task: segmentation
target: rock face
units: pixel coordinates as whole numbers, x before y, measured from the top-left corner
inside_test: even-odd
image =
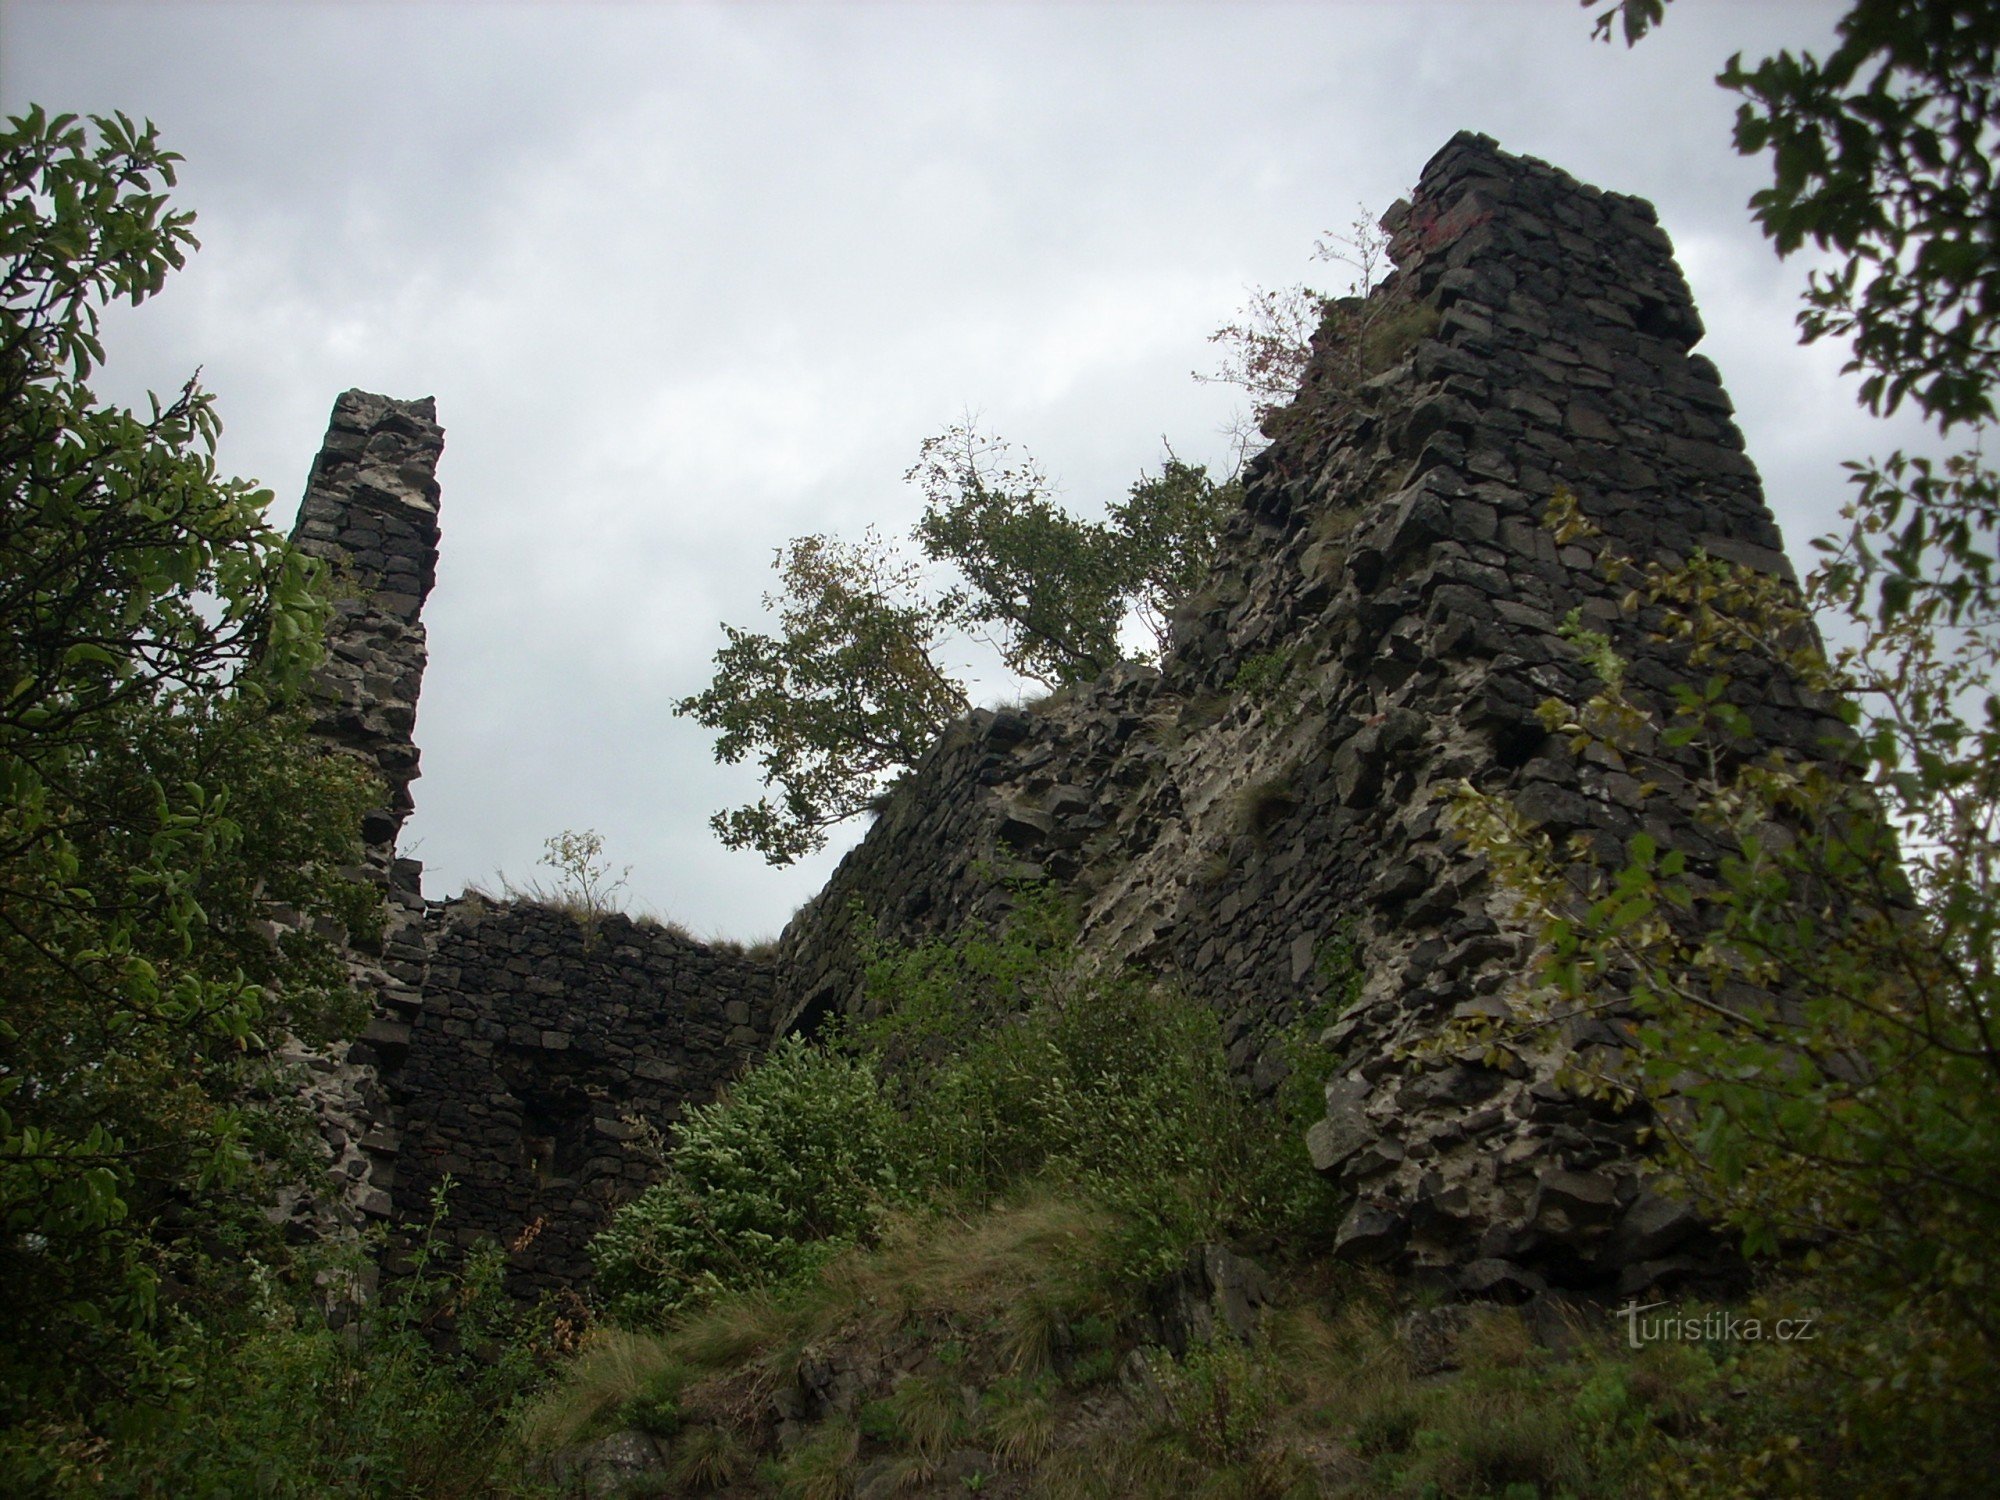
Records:
[[[1464,781],[1509,795],[1538,826],[1613,857],[1642,829],[1669,843],[1688,830],[1687,769],[1663,749],[1644,764],[1574,759],[1535,717],[1543,698],[1585,699],[1595,680],[1564,631],[1567,618],[1608,636],[1641,688],[1665,691],[1685,670],[1629,616],[1588,548],[1558,545],[1541,517],[1563,490],[1624,554],[1671,563],[1705,551],[1789,579],[1781,543],[1712,364],[1691,352],[1702,327],[1651,208],[1461,134],[1386,218],[1396,270],[1366,301],[1327,326],[1298,401],[1275,417],[1208,586],[1175,619],[1175,646],[1158,670],[1127,665],[1028,710],[976,711],[941,738],[815,901],[794,918],[770,961],[739,960],[622,928],[588,954],[550,913],[431,906],[425,940],[384,951],[388,1011],[427,981],[403,1038],[391,1122],[402,1130],[401,1211],[443,1165],[466,1182],[477,1228],[509,1240],[536,1217],[585,1218],[639,1175],[598,1137],[633,1107],[657,1118],[710,1091],[774,1035],[862,1005],[856,910],[892,937],[938,933],[1005,908],[1004,875],[1057,880],[1080,899],[1088,946],[1189,987],[1223,1015],[1235,1067],[1261,1091],[1285,1076],[1280,1036],[1313,1022],[1336,1060],[1324,1117],[1308,1138],[1315,1162],[1352,1194],[1339,1242],[1347,1256],[1429,1269],[1471,1294],[1526,1295],[1548,1284],[1612,1286],[1698,1268],[1710,1251],[1693,1216],[1643,1185],[1642,1120],[1568,1094],[1556,1081],[1562,1060],[1620,1040],[1602,1021],[1550,1036],[1545,1051],[1496,1068],[1471,1055],[1410,1056],[1457,1018],[1502,1009],[1532,956],[1478,864],[1446,830],[1436,792]],[[353,616],[359,688],[327,721],[334,739],[415,771],[406,716],[411,613]],[[1786,682],[1751,683],[1740,702],[1764,742],[1814,756],[1840,725]],[[379,601],[420,601],[431,570],[348,545]],[[328,453],[369,453],[395,404],[347,397]],[[360,540],[387,487],[363,461],[347,477]],[[538,1275],[572,1277],[579,1238],[565,1226]],[[1356,1003],[1325,1015],[1349,965],[1361,978]]]

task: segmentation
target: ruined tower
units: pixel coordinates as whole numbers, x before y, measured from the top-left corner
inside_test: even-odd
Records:
[[[1175,620],[1175,645],[1157,671],[1125,666],[1032,712],[979,712],[946,736],[783,940],[781,983],[799,1017],[859,1004],[854,922],[863,911],[892,934],[938,931],[1005,903],[984,868],[1062,881],[1083,904],[1086,944],[1192,989],[1221,1013],[1239,1072],[1267,1091],[1288,1071],[1281,1038],[1324,1008],[1330,958],[1350,946],[1363,989],[1320,1038],[1334,1059],[1326,1116],[1309,1137],[1315,1163],[1352,1196],[1339,1236],[1342,1254],[1446,1272],[1466,1292],[1560,1284],[1643,1285],[1712,1262],[1714,1249],[1692,1212],[1646,1186],[1641,1118],[1591,1103],[1556,1081],[1566,1057],[1618,1038],[1601,1025],[1574,1028],[1530,1065],[1501,1070],[1472,1057],[1414,1053],[1462,1018],[1501,1011],[1532,963],[1531,944],[1444,819],[1440,794],[1464,781],[1505,796],[1558,841],[1582,833],[1613,853],[1644,827],[1670,845],[1690,827],[1691,809],[1643,783],[1684,784],[1668,751],[1647,767],[1576,760],[1535,714],[1544,698],[1582,702],[1596,685],[1564,622],[1606,634],[1643,687],[1668,690],[1687,670],[1624,613],[1591,548],[1559,545],[1542,518],[1562,490],[1624,555],[1675,564],[1699,550],[1790,580],[1792,573],[1713,364],[1691,352],[1703,329],[1652,207],[1460,134],[1431,160],[1411,198],[1386,216],[1395,271],[1364,305],[1327,324],[1298,400],[1274,417],[1210,580]],[[1831,709],[1772,679],[1742,704],[1764,743],[1815,756],[1841,731]]]

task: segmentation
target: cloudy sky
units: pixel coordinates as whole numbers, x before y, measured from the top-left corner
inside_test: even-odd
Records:
[[[1662,31],[1634,51],[1590,43],[1588,15],[1570,0],[1236,3],[267,4],[0,0],[0,106],[149,116],[186,160],[177,202],[196,210],[203,250],[155,302],[110,323],[102,395],[134,403],[201,367],[226,423],[224,464],[271,487],[287,526],[335,395],[347,387],[436,399],[446,431],[441,578],[428,608],[431,662],[418,729],[426,769],[407,836],[434,897],[496,874],[532,878],[544,838],[563,829],[601,829],[639,907],[713,935],[764,937],[823,882],[838,850],[784,872],[714,842],[706,814],[757,793],[753,767],[715,767],[708,734],[670,708],[705,685],[721,622],[756,624],[773,548],[804,532],[907,531],[921,500],[901,479],[921,440],[969,411],[1034,453],[1079,511],[1115,498],[1162,450],[1227,468],[1234,393],[1189,379],[1250,287],[1306,282],[1344,291],[1344,272],[1311,261],[1315,238],[1399,197],[1453,131],[1472,127],[1596,184],[1650,197],[1675,241],[1795,558],[1834,521],[1844,486],[1838,462],[1908,438],[1858,416],[1836,351],[1796,347],[1791,322],[1804,267],[1776,262],[1743,209],[1765,169],[1728,148],[1733,100],[1710,81],[1730,53],[1822,47],[1844,4],[1679,0]]]

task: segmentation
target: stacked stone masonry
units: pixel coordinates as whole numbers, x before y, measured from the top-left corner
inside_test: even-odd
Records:
[[[312,683],[316,735],[332,750],[362,758],[382,781],[384,800],[363,818],[363,875],[383,893],[384,919],[379,935],[351,935],[347,953],[354,984],[374,1002],[365,1034],[349,1046],[317,1051],[294,1048],[328,1155],[332,1190],[284,1205],[301,1226],[319,1234],[389,1217],[393,1208],[396,1133],[383,1076],[397,1065],[421,1006],[426,950],[420,864],[397,857],[396,840],[413,804],[409,785],[419,774],[413,726],[428,652],[420,611],[435,581],[440,490],[436,475],[444,438],[430,399],[402,402],[351,390],[336,400],[326,441],[311,471],[294,530],[294,543],[328,567],[336,583],[327,654]]]
[[[403,1145],[394,1201],[399,1221],[412,1225],[428,1218],[432,1191],[448,1175],[460,1186],[449,1197],[448,1231],[460,1245],[489,1239],[514,1248],[515,1290],[539,1295],[588,1280],[587,1242],[613,1207],[635,1196],[657,1172],[657,1138],[689,1103],[711,1099],[772,1034],[774,1000],[770,966],[616,914],[591,923],[556,908],[468,899],[431,908],[431,960],[422,1016],[393,1085]]]
[[[1641,1114],[1612,1112],[1557,1085],[1563,1059],[1622,1039],[1606,1021],[1552,1038],[1546,1054],[1504,1073],[1469,1055],[1415,1063],[1407,1052],[1466,1016],[1499,1013],[1531,967],[1531,947],[1473,858],[1445,831],[1439,793],[1463,781],[1507,796],[1557,840],[1583,833],[1609,858],[1643,827],[1666,845],[1692,843],[1688,764],[1579,762],[1535,715],[1544,698],[1582,702],[1597,684],[1563,627],[1568,616],[1609,637],[1639,689],[1666,692],[1686,672],[1620,604],[1592,546],[1559,546],[1543,522],[1551,498],[1566,489],[1619,553],[1671,565],[1704,551],[1788,580],[1793,577],[1714,366],[1691,352],[1702,327],[1652,208],[1462,134],[1431,161],[1412,197],[1387,215],[1395,272],[1346,326],[1364,331],[1381,367],[1359,371],[1328,329],[1297,402],[1275,417],[1209,584],[1177,617],[1174,647],[1157,672],[1128,666],[1027,712],[978,712],[947,736],[781,941],[781,987],[799,1016],[859,1006],[856,913],[899,936],[934,932],[995,909],[994,870],[1062,880],[1082,902],[1088,945],[1185,985],[1218,1008],[1240,1073],[1266,1091],[1286,1074],[1281,1037],[1319,1012],[1342,939],[1354,945],[1363,994],[1322,1036],[1340,1062],[1310,1148],[1353,1198],[1339,1237],[1343,1254],[1434,1270],[1468,1293],[1526,1294],[1547,1283],[1640,1286],[1716,1266],[1717,1248],[1688,1209],[1646,1188]],[[1814,757],[1843,732],[1832,708],[1775,679],[1737,686],[1762,743]]]
[[[373,1135],[396,1144],[396,1213],[414,1215],[443,1171],[462,1181],[462,1227],[510,1242],[541,1224],[517,1259],[524,1285],[551,1286],[582,1276],[581,1243],[649,1169],[622,1134],[708,1096],[774,1036],[862,1006],[860,925],[909,939],[1003,913],[1011,878],[1059,881],[1079,900],[1091,949],[1188,987],[1218,1009],[1240,1074],[1266,1092],[1285,1076],[1281,1037],[1321,1013],[1333,953],[1350,943],[1364,981],[1359,1000],[1322,1030],[1337,1067],[1310,1150],[1351,1196],[1339,1238],[1344,1255],[1430,1270],[1468,1294],[1529,1293],[1546,1284],[1638,1287],[1715,1265],[1717,1248],[1689,1211],[1646,1186],[1642,1115],[1595,1104],[1558,1086],[1562,1061],[1621,1040],[1603,1021],[1551,1035],[1545,1052],[1496,1068],[1472,1054],[1411,1057],[1458,1018],[1499,1012],[1529,969],[1532,950],[1478,864],[1446,830],[1437,793],[1463,781],[1510,796],[1536,825],[1614,858],[1636,831],[1687,844],[1691,769],[1663,749],[1643,763],[1575,759],[1535,716],[1542,699],[1583,700],[1595,684],[1563,626],[1570,616],[1610,638],[1640,689],[1668,691],[1684,669],[1620,603],[1592,548],[1558,545],[1542,516],[1563,489],[1622,553],[1673,564],[1700,550],[1789,579],[1781,542],[1712,364],[1691,352],[1702,327],[1652,208],[1461,134],[1386,218],[1395,270],[1363,305],[1327,327],[1298,401],[1274,418],[1210,582],[1176,617],[1174,646],[1158,669],[1126,665],[1027,710],[975,711],[945,734],[764,962],[735,957],[617,921],[593,935],[557,912],[471,903],[428,907],[420,934],[400,928],[383,1020],[408,1032],[377,1053],[391,1106]],[[331,736],[415,772],[405,716],[372,714],[377,685],[397,711],[414,679],[370,664],[375,643],[401,639],[386,616],[359,610],[337,621],[363,674]],[[1764,744],[1814,757],[1842,730],[1830,707],[1775,679],[1739,684],[1739,700]],[[349,548],[376,599],[420,600],[433,570],[435,531],[412,553]],[[363,509],[387,488],[357,474],[347,483]]]

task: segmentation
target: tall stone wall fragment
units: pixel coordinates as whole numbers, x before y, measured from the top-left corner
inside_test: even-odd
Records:
[[[306,1067],[328,1156],[331,1190],[292,1207],[321,1233],[372,1218],[391,1221],[394,1247],[431,1219],[433,1191],[451,1181],[445,1232],[459,1248],[485,1239],[509,1246],[509,1289],[527,1298],[587,1280],[589,1238],[658,1168],[645,1142],[690,1103],[710,1099],[770,1038],[774,1018],[770,965],[695,942],[666,928],[613,915],[589,919],[533,902],[423,901],[418,862],[396,855],[420,761],[412,734],[427,652],[421,611],[437,575],[440,430],[432,401],[397,401],[352,390],[339,398],[299,514],[294,541],[330,566],[336,588],[326,659],[313,682],[314,729],[326,747],[366,759],[382,780],[384,800],[364,818],[365,874],[385,895],[384,931],[348,936],[349,971],[374,1008],[363,1035],[348,1047],[295,1056]]]
[[[517,1284],[533,1292],[581,1278],[588,1234],[650,1170],[631,1150],[632,1116],[658,1125],[712,1093],[778,1034],[863,1008],[864,931],[893,939],[942,933],[1003,914],[1012,880],[1054,880],[1077,899],[1090,951],[1182,985],[1217,1009],[1238,1074],[1267,1094],[1287,1076],[1289,1034],[1314,1028],[1333,1071],[1308,1149],[1347,1193],[1342,1254],[1432,1272],[1468,1294],[1651,1284],[1725,1260],[1694,1215],[1647,1185],[1646,1118],[1565,1089],[1564,1062],[1625,1041],[1602,1017],[1549,1030],[1546,1046],[1507,1060],[1436,1045],[1459,1019],[1501,1011],[1533,964],[1532,939],[1445,822],[1439,792],[1466,782],[1510,798],[1537,827],[1612,860],[1643,830],[1665,844],[1692,842],[1691,772],[1673,750],[1576,760],[1535,714],[1543,699],[1584,700],[1596,685],[1565,621],[1607,635],[1640,689],[1668,692],[1687,668],[1621,605],[1590,548],[1558,543],[1541,518],[1563,490],[1624,554],[1673,564],[1701,550],[1790,580],[1789,565],[1712,363],[1692,352],[1702,325],[1651,207],[1460,134],[1386,218],[1394,272],[1322,331],[1299,399],[1273,418],[1208,582],[1175,616],[1173,646],[1157,669],[1126,664],[1029,709],[977,710],[943,735],[766,960],[731,955],[619,917],[592,925],[531,904],[421,903],[415,865],[393,851],[417,765],[411,730],[424,657],[419,610],[435,570],[438,430],[429,404],[344,395],[300,517],[300,543],[330,559],[345,585],[319,701],[323,736],[380,769],[389,795],[368,823],[369,865],[396,913],[379,948],[354,953],[355,973],[379,998],[368,1034],[349,1054],[314,1059],[330,1150],[351,1206],[415,1219],[445,1174],[462,1182],[461,1230],[514,1243]],[[1833,708],[1776,679],[1738,684],[1738,701],[1764,745],[1812,758],[1844,732]]]
[[[324,1230],[329,1217],[346,1225],[391,1214],[399,1138],[384,1081],[400,1064],[421,1006],[426,952],[420,864],[397,856],[396,838],[413,805],[409,787],[419,774],[413,727],[427,654],[421,610],[435,580],[439,539],[437,466],[444,443],[432,400],[399,401],[351,390],[337,399],[324,445],[313,466],[292,536],[299,549],[323,560],[332,572],[335,594],[325,660],[315,674],[311,694],[315,735],[328,747],[366,760],[383,782],[384,800],[363,818],[364,874],[383,894],[386,915],[381,932],[348,935],[348,959],[354,983],[373,1003],[364,1035],[350,1044],[312,1053],[294,1047],[295,1059],[308,1071],[312,1101],[329,1158],[331,1191],[287,1206]]]
[[[1349,1256],[1450,1270],[1463,1287],[1640,1283],[1715,1263],[1698,1223],[1644,1183],[1644,1117],[1579,1098],[1556,1082],[1564,1058],[1620,1040],[1607,1025],[1575,1027],[1539,1057],[1501,1070],[1470,1056],[1415,1057],[1457,1018],[1498,1008],[1531,965],[1530,941],[1443,821],[1439,793],[1465,780],[1507,796],[1557,838],[1582,833],[1608,856],[1644,827],[1670,843],[1691,830],[1689,805],[1643,794],[1642,780],[1684,785],[1692,766],[1578,763],[1535,715],[1545,697],[1582,701],[1596,684],[1564,628],[1569,616],[1610,637],[1640,683],[1664,690],[1686,669],[1621,608],[1591,549],[1558,544],[1541,519],[1564,488],[1622,553],[1672,564],[1702,550],[1789,579],[1792,573],[1713,364],[1692,352],[1702,327],[1652,208],[1462,134],[1431,160],[1414,195],[1386,217],[1395,271],[1358,312],[1327,324],[1299,399],[1274,417],[1208,585],[1178,613],[1174,646],[1157,672],[1126,667],[1029,711],[978,712],[946,736],[779,945],[789,1019],[860,1006],[858,917],[894,937],[943,930],[1004,905],[995,872],[1063,881],[1082,903],[1088,945],[1185,985],[1218,1008],[1239,1073],[1265,1091],[1287,1074],[1281,1036],[1320,1012],[1349,944],[1365,981],[1358,1002],[1323,1030],[1337,1066],[1310,1149],[1353,1198],[1339,1241]],[[1842,732],[1836,715],[1787,683],[1751,687],[1742,703],[1765,742],[1811,757]]]

